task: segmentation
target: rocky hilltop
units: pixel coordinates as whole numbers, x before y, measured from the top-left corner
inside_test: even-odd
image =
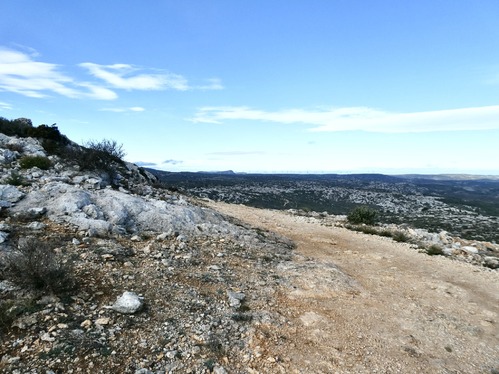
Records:
[[[69,158],[48,154],[38,139],[0,135],[0,204],[1,208],[0,237],[1,294],[0,305],[0,371],[14,373],[130,372],[135,373],[163,372],[222,373],[251,363],[254,357],[251,344],[255,322],[278,323],[279,318],[264,307],[272,303],[274,280],[272,268],[291,257],[291,242],[276,235],[250,229],[178,194],[154,187],[155,177],[130,163],[116,163],[112,177],[107,172],[83,170]],[[48,160],[49,167],[23,167],[25,160]],[[41,269],[47,262],[58,271],[47,272]],[[23,273],[17,278],[9,267]]]

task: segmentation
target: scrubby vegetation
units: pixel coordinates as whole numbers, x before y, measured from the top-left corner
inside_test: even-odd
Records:
[[[61,134],[56,124],[50,126],[43,124],[37,127],[34,127],[31,120],[26,118],[21,118],[9,120],[0,116],[0,132],[10,136],[17,136],[22,138],[31,137],[40,139],[43,147],[50,154],[60,154],[64,152],[65,148],[70,142],[70,141],[65,135]]]
[[[56,124],[50,126],[43,124],[39,126],[35,127],[30,119],[22,118],[9,120],[0,116],[0,133],[10,136],[17,136],[22,138],[31,137],[39,139],[45,151],[50,155],[56,155],[69,162],[76,163],[82,170],[95,171],[102,171],[108,174],[112,180],[116,177],[118,167],[124,163],[123,159],[126,154],[122,145],[113,140],[105,139],[98,141],[92,140],[87,142],[82,146],[76,144],[70,141],[65,135],[61,134]],[[46,170],[51,166],[50,160],[46,157],[34,156],[27,156],[20,160],[20,166],[25,169],[36,167]],[[10,149],[13,151],[22,151],[22,149]],[[18,183],[14,178],[13,184]]]
[[[347,219],[350,223],[355,224],[361,224],[372,225],[376,223],[377,214],[376,210],[366,206],[359,206],[354,209],[348,214]]]
[[[65,153],[65,157],[74,162],[79,166],[81,170],[100,171],[107,173],[112,181],[116,176],[118,167],[124,164],[123,158],[125,153],[122,145],[113,140],[105,139],[101,141],[90,141],[84,144],[86,146],[73,146],[68,148]]]
[[[44,170],[48,170],[51,166],[51,162],[47,157],[39,156],[25,156],[20,160],[20,164],[21,168],[25,169],[29,169],[34,167],[38,167],[40,169]]]
[[[25,185],[27,184],[24,180],[21,174],[17,171],[13,170],[12,172],[11,170],[10,176],[4,182],[10,185],[17,186]]]
[[[37,291],[46,290],[57,294],[66,291],[74,289],[75,283],[72,273],[71,265],[67,262],[62,261],[62,258],[56,254],[50,244],[35,238],[20,238],[17,249],[5,255],[3,259],[5,263],[1,276],[16,285],[24,289],[39,290]]]

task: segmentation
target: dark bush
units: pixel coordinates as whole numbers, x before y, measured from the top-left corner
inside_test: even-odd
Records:
[[[376,218],[377,214],[376,210],[366,206],[359,206],[354,209],[348,214],[347,219],[350,223],[357,224],[361,224],[374,225],[376,222]]]
[[[96,141],[92,140],[85,143],[85,147],[92,150],[103,153],[111,160],[118,162],[123,162],[123,159],[126,154],[122,144],[118,144],[115,140],[104,139],[100,141]]]
[[[408,235],[401,231],[397,231],[392,234],[393,241],[394,240],[398,242],[407,242],[411,239],[410,238]]]
[[[21,168],[25,169],[29,169],[35,167],[37,167],[43,170],[48,170],[51,166],[51,162],[47,157],[39,156],[25,156],[20,160],[20,164]]]
[[[25,118],[21,118],[13,120],[9,120],[0,116],[0,132],[6,134],[4,135],[12,136],[27,137],[29,129],[33,127],[31,120]]]
[[[75,282],[72,276],[72,268],[69,263],[64,263],[61,257],[56,254],[48,243],[34,238],[24,238],[19,240],[18,249],[5,255],[5,268],[2,275],[6,279],[23,288],[38,290],[49,290],[55,293],[59,293],[73,289],[75,286]]]
[[[428,248],[426,251],[428,255],[444,255],[444,253],[442,247],[438,245],[434,244],[429,247]]]

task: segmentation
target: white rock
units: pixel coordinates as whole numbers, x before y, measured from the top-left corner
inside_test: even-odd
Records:
[[[474,247],[470,246],[465,246],[460,249],[462,250],[469,254],[476,254],[478,253],[478,249]]]
[[[229,304],[231,307],[238,308],[241,304],[241,303],[245,298],[245,294],[241,292],[226,291],[229,299]]]
[[[216,365],[213,369],[212,373],[213,372],[215,374],[227,374],[227,371],[221,366]]]
[[[9,235],[8,233],[0,231],[0,243],[4,243],[7,239]]]
[[[27,225],[27,229],[28,228],[32,230],[42,230],[47,226],[44,223],[35,221],[36,222],[31,222],[31,223]]]
[[[2,200],[11,203],[15,203],[19,201],[24,195],[24,193],[18,190],[15,186],[9,185],[0,185],[0,200]]]
[[[125,291],[121,296],[117,298],[116,302],[111,306],[112,309],[120,313],[127,314],[132,314],[138,311],[142,308],[143,304],[143,300],[136,293],[132,292]]]
[[[17,156],[15,152],[13,152],[7,149],[0,149],[0,164],[7,164],[15,160]]]

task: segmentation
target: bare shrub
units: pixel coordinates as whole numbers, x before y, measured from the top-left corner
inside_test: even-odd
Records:
[[[64,158],[76,163],[82,170],[97,171],[101,171],[107,173],[112,179],[116,177],[120,164],[121,166],[124,162],[122,158],[126,155],[122,145],[118,144],[116,141],[105,139],[101,141],[90,141],[84,144],[86,146],[74,146],[68,147],[65,151]]]
[[[5,267],[2,277],[23,288],[38,290],[48,290],[57,293],[71,290],[75,288],[75,281],[72,275],[72,268],[70,264],[63,262],[61,257],[54,252],[49,244],[45,242],[32,237],[19,239],[17,250],[13,251],[6,255]]]
[[[126,154],[122,144],[118,144],[115,140],[104,139],[100,141],[91,140],[85,143],[85,147],[92,150],[106,154],[109,158],[117,162],[121,162]]]

